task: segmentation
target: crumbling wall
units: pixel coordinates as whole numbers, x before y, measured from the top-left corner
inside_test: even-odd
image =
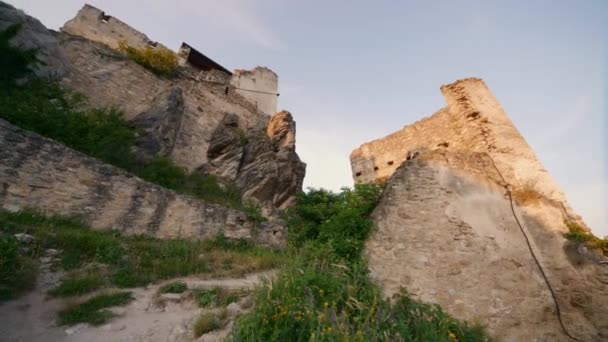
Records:
[[[457,318],[481,321],[503,341],[569,341],[559,324],[558,311],[549,289],[553,288],[561,311],[561,317],[568,332],[583,341],[602,341],[608,338],[608,287],[608,258],[579,244],[567,241],[563,235],[568,229],[563,219],[573,220],[584,227],[584,222],[569,207],[563,194],[482,80],[469,78],[440,87],[448,105],[434,114],[385,137],[362,145],[351,154],[351,165],[356,183],[386,182],[383,198],[372,215],[374,230],[365,247],[372,273],[389,296],[403,288],[422,300],[436,303]],[[546,275],[549,284],[544,280],[540,267]]]
[[[268,115],[274,115],[277,111],[278,83],[278,75],[271,70],[265,67],[258,67],[251,70],[235,70],[231,80],[231,85],[237,88],[236,92],[255,105],[258,110]]]
[[[138,31],[127,24],[95,7],[85,4],[75,17],[64,24],[60,31],[86,38],[93,41],[105,44],[115,49],[118,48],[119,41],[125,41],[131,46],[139,48],[147,46],[156,46],[159,44],[151,41],[145,34]]]
[[[51,140],[15,127],[4,120],[0,120],[0,161],[0,208],[12,211],[31,209],[42,211],[49,214],[74,215],[82,216],[92,227],[100,229],[114,228],[129,234],[146,234],[162,238],[185,238],[208,239],[222,233],[229,237],[252,239],[258,243],[279,246],[284,243],[283,227],[273,223],[258,224],[241,212],[205,202],[186,195],[182,195],[142,180],[126,172],[79,153]]]
[[[456,318],[482,322],[500,341],[571,341],[563,332],[558,321],[557,310],[548,287],[527,245],[522,229],[528,238],[533,251],[555,292],[564,324],[569,333],[582,341],[605,341],[608,335],[608,258],[579,244],[567,241],[561,232],[546,224],[544,217],[562,217],[561,209],[540,201],[533,208],[514,205],[515,217],[508,197],[504,196],[504,188],[497,184],[501,177],[486,153],[463,153],[441,150],[421,153],[416,157],[405,162],[394,172],[386,185],[382,199],[371,216],[374,226],[373,232],[366,244],[366,254],[372,275],[382,286],[386,297],[399,292],[402,287],[415,297],[427,302],[436,303]]]
[[[483,81],[477,78],[468,78],[440,87],[448,106],[429,117],[425,118],[383,138],[362,145],[351,153],[351,166],[355,182],[366,183],[384,181],[389,178],[400,164],[417,151],[444,149],[450,151],[463,151],[490,154],[507,182],[514,189],[527,189],[538,193],[548,200],[557,203],[563,204],[564,216],[571,217],[583,223],[569,206],[562,191],[537,158],[535,154],[504,111],[502,107]]]

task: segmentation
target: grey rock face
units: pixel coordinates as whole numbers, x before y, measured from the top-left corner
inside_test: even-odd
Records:
[[[216,175],[233,182],[237,179],[244,153],[244,146],[246,142],[245,132],[240,129],[238,123],[238,116],[230,113],[225,116],[212,135],[207,155],[209,162],[205,167],[206,172]]]
[[[295,200],[295,195],[301,190],[306,164],[301,161],[295,151],[295,123],[290,113],[283,111],[273,116],[264,130],[254,129],[246,133],[239,128],[236,116],[228,114],[213,134],[208,152],[209,163],[204,167],[205,171],[235,182],[242,189],[244,197],[254,199],[262,203],[266,207],[271,207],[283,209],[293,204]]]
[[[181,126],[184,112],[184,101],[181,88],[175,87],[167,90],[159,94],[147,110],[131,120],[131,124],[140,129],[141,133],[136,142],[137,152],[137,156],[141,161],[146,162],[157,156],[168,156],[171,152],[175,144],[176,138]]]
[[[20,24],[21,28],[12,41],[13,44],[24,49],[38,49],[37,57],[42,62],[34,70],[36,75],[43,77],[60,77],[65,73],[67,62],[61,55],[55,33],[49,30],[38,20],[25,14],[25,13],[4,2],[0,2],[0,31],[4,30],[8,27],[14,24]]]

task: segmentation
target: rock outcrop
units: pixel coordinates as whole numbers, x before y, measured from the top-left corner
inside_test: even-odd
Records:
[[[205,167],[205,171],[235,182],[242,189],[245,197],[256,199],[262,203],[266,204],[265,209],[270,211],[274,208],[283,209],[293,204],[295,200],[295,195],[301,189],[306,167],[295,152],[295,123],[290,113],[285,110],[272,116],[266,127],[255,128],[248,134],[240,127],[236,115],[226,115],[222,123],[213,134],[208,153],[209,162]]]
[[[41,63],[37,64],[34,68],[35,74],[42,77],[62,77],[65,72],[67,62],[59,51],[58,39],[55,32],[49,30],[38,20],[3,2],[0,2],[0,31],[4,30],[10,26],[15,24],[20,26],[18,33],[13,39],[11,43],[26,50],[32,49],[36,49],[38,59]]]
[[[152,160],[155,156],[168,157],[173,149],[177,140],[177,136],[180,131],[183,119],[184,111],[184,100],[181,88],[175,87],[167,90],[156,97],[148,109],[131,120],[131,124],[140,130],[136,143],[136,155],[144,163]]]
[[[582,341],[603,341],[608,339],[608,257],[566,239],[563,234],[569,231],[564,220],[584,225],[582,219],[569,207],[563,194],[481,80],[466,79],[441,87],[449,105],[435,114],[386,137],[363,145],[352,153],[353,176],[357,182],[386,182],[383,198],[372,215],[374,231],[366,246],[366,254],[373,274],[388,296],[403,288],[420,300],[437,303],[455,318],[484,322],[492,334],[505,341],[570,341],[567,333]]]

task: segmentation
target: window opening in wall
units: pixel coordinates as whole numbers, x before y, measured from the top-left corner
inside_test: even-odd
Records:
[[[361,176],[362,173],[360,172],[358,172],[354,175],[357,177]]]
[[[110,15],[106,15],[105,12],[102,12],[99,18],[103,23],[108,23],[108,21],[109,21],[111,17]]]
[[[376,171],[379,169],[376,165],[374,168],[375,172]]]
[[[389,166],[394,164],[394,161],[390,161],[387,163]]]

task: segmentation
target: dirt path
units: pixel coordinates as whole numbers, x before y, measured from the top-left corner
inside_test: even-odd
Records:
[[[48,298],[45,292],[58,284],[63,274],[49,270],[51,260],[47,259],[42,263],[38,283],[36,289],[20,299],[0,305],[0,340],[5,341],[38,341],[42,342],[65,341],[109,342],[156,341],[192,341],[192,326],[195,319],[204,309],[199,308],[192,298],[185,295],[174,295],[159,299],[158,290],[165,283],[180,280],[188,284],[188,289],[203,289],[219,287],[231,290],[252,289],[264,279],[275,274],[271,271],[250,274],[242,278],[209,279],[205,280],[194,277],[179,278],[142,288],[129,289],[135,299],[129,305],[122,307],[110,308],[117,316],[104,325],[96,326],[81,324],[69,327],[56,325],[57,311],[61,310],[70,300]],[[230,332],[231,322],[221,330],[201,336],[198,341],[218,341]],[[241,311],[239,305],[233,305],[229,314],[232,318]]]

